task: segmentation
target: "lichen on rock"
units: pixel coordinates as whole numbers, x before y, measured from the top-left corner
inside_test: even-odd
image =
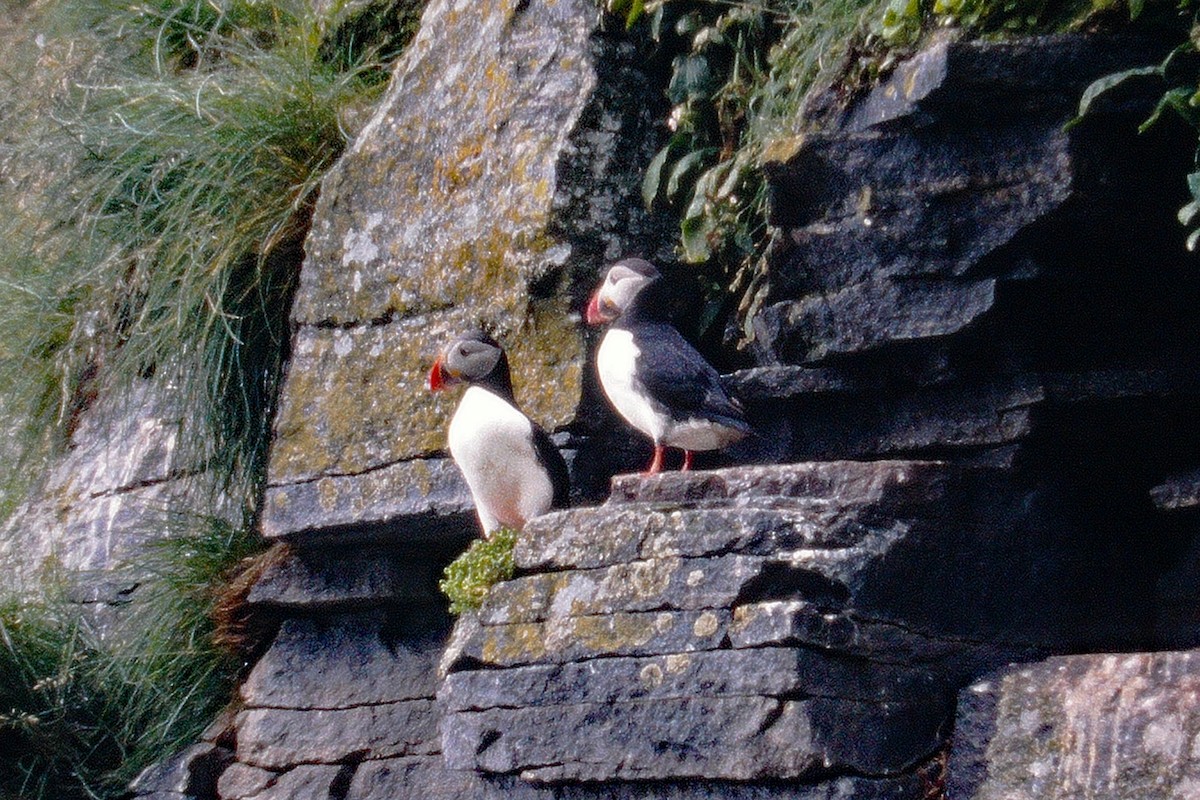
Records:
[[[647,214],[640,202],[640,174],[661,137],[650,111],[660,102],[641,73],[632,43],[603,35],[599,8],[586,0],[543,2],[434,0],[425,11],[420,32],[402,57],[378,111],[322,186],[292,317],[297,327],[292,361],[282,395],[269,474],[273,492],[323,476],[353,476],[440,451],[456,397],[430,397],[424,378],[439,348],[458,331],[483,325],[508,347],[518,402],[548,430],[571,421],[580,402],[585,345],[576,317],[582,292],[607,261],[630,249],[650,254],[668,242],[666,227]],[[281,505],[268,498],[267,529],[278,530],[270,510]]]

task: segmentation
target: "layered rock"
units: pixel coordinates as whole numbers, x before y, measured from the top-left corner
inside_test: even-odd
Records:
[[[83,413],[66,452],[0,529],[0,562],[5,568],[7,588],[17,592],[39,592],[41,579],[67,580],[75,598],[88,603],[124,602],[139,579],[136,572],[118,569],[135,560],[146,545],[202,518],[233,518],[241,509],[230,508],[217,493],[203,490],[211,483],[200,469],[181,462],[178,443],[183,420],[162,387],[142,382],[125,398],[106,398]]]
[[[564,316],[610,251],[651,252],[656,231],[630,198],[647,155],[646,118],[618,111],[620,92],[639,82],[626,50],[597,33],[593,7],[559,3],[434,5],[379,114],[323,191],[295,316],[298,342],[283,400],[264,527],[294,550],[251,590],[250,604],[281,619],[280,632],[247,681],[231,736],[236,758],[217,784],[221,798],[701,798],[914,800],[936,791],[958,689],[1010,660],[1102,648],[1196,646],[1196,495],[1200,272],[1185,253],[1174,219],[1177,129],[1134,134],[1159,87],[1142,85],[1103,99],[1084,123],[1064,130],[1086,83],[1116,69],[1158,61],[1158,42],[1067,37],[1020,44],[938,43],[797,147],[780,147],[769,177],[779,238],[760,280],[752,353],[760,365],[730,377],[758,430],[730,457],[777,464],[616,482],[608,504],[551,514],[530,524],[517,547],[518,573],[453,630],[432,582],[475,531],[467,497],[451,465],[435,457],[448,411],[420,393],[425,368],[443,338],[464,324],[490,321],[513,348],[519,397],[548,425],[593,419],[582,374],[584,345]],[[1005,767],[980,797],[1019,791],[1020,764],[1051,764],[1043,750],[1025,762],[1008,743],[1032,717],[1003,700],[978,713],[996,736],[967,735],[950,768],[953,786],[967,787],[981,762]],[[997,679],[1006,691],[1044,698],[1036,731],[1070,729],[1052,703],[1059,668],[1032,666]],[[1129,656],[1147,663],[1146,696],[1166,708],[1190,691],[1183,656]],[[1193,724],[1133,724],[1142,737],[1175,754]],[[472,117],[451,122],[446,97],[462,98]],[[1190,766],[1170,773],[1169,791],[1190,785]],[[1120,667],[1087,685],[1113,686],[1127,670]]]
[[[1102,618],[1087,646],[1118,649],[1197,639],[1194,619],[1184,622],[1156,586],[1195,580],[1195,566],[1182,556],[1194,531],[1150,492],[1169,493],[1172,477],[1189,474],[1200,462],[1200,368],[1199,271],[1173,213],[1187,194],[1181,181],[1193,134],[1167,121],[1144,134],[1137,131],[1163,88],[1152,77],[1100,97],[1085,118],[1070,128],[1084,86],[1116,70],[1156,62],[1165,45],[1151,38],[1066,36],[1009,43],[940,42],[899,67],[887,81],[841,113],[829,126],[778,146],[768,169],[777,237],[758,298],[752,349],[762,365],[732,378],[763,437],[746,442],[743,457],[766,461],[818,458],[935,458],[1005,467],[1018,481],[1054,488],[1062,521],[1079,537],[1079,566],[1105,589],[1093,598]]]
[[[437,695],[445,708],[442,745],[448,767],[518,777],[529,782],[717,781],[814,783],[842,776],[914,777],[914,768],[934,756],[949,719],[954,688],[969,675],[1055,640],[1081,614],[1063,594],[1061,576],[1026,569],[1065,546],[1033,513],[1033,494],[1005,487],[993,470],[963,469],[930,462],[832,462],[617,479],[609,504],[543,516],[528,527],[517,545],[518,578],[496,586],[477,615],[458,624],[442,668],[448,673]],[[1030,620],[1030,608],[1056,608],[1052,619]]]

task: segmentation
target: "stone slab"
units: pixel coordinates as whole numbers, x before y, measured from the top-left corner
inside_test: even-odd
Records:
[[[286,619],[272,644],[256,664],[240,688],[241,699],[249,708],[306,709],[336,709],[433,697],[436,691],[436,665],[449,631],[449,618],[440,607],[418,607],[316,618],[306,617]]]
[[[396,543],[427,542],[453,534],[461,538],[476,535],[473,503],[461,474],[450,459],[434,458],[399,462],[358,475],[326,476],[303,482],[268,486],[264,503],[263,532],[265,537],[310,545],[368,540]]]
[[[394,755],[430,754],[438,751],[436,709],[433,700],[413,700],[394,703],[339,709],[298,710],[263,708],[250,709],[239,713],[236,721],[238,762],[267,769],[281,770],[305,763],[334,764],[369,754],[376,758]]]
[[[252,605],[267,606],[276,611],[325,612],[384,604],[425,604],[442,601],[437,582],[449,557],[443,554],[441,547],[422,548],[412,545],[400,548],[364,546],[356,547],[333,547],[294,549],[267,569],[251,588],[247,601]]]
[[[458,623],[441,664],[443,674],[469,666],[508,667],[535,664],[560,663],[603,657],[680,653],[715,649],[725,638],[730,618],[728,609],[695,611],[615,612],[605,615],[555,618],[546,622],[481,626],[477,620]]]
[[[637,560],[600,569],[538,574],[503,582],[493,587],[478,615],[484,625],[542,622],[550,618],[567,616],[580,617],[606,614],[615,609],[626,611],[691,610],[730,607],[745,585],[759,577],[770,562],[762,557],[728,555],[714,558],[661,558]]]
[[[393,800],[397,798],[420,797],[432,800],[924,800],[928,785],[919,774],[889,779],[846,777],[814,784],[794,782],[774,782],[767,784],[718,781],[644,782],[610,782],[603,784],[575,784],[545,785],[528,783],[515,776],[481,775],[472,771],[448,770],[438,758],[406,758],[364,762],[358,769],[345,800]]]
[[[622,780],[677,780],[689,778],[728,780],[815,779],[834,770],[870,775],[898,773],[930,755],[940,741],[939,730],[948,709],[931,704],[860,704],[822,698],[796,701],[742,697],[722,699],[689,698],[594,705],[539,707],[455,713],[443,726],[443,753],[448,767],[506,774],[518,772],[524,779],[539,782]]]
[[[620,657],[573,663],[450,673],[439,687],[438,700],[445,712],[486,710],[492,708],[590,704],[597,705],[646,700],[698,698],[822,696],[866,702],[945,695],[946,689],[929,670],[876,662],[831,651],[802,648],[767,647],[750,650],[721,650],[647,656],[639,658]]]

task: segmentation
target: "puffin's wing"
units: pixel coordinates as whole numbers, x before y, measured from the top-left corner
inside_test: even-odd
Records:
[[[530,420],[532,428],[532,442],[538,461],[545,469],[550,479],[553,491],[552,508],[560,509],[568,507],[570,498],[570,479],[568,469],[560,452],[546,433],[538,424]]]
[[[636,369],[636,377],[651,398],[665,407],[670,415],[675,419],[703,418],[739,429],[750,431],[739,404],[728,396],[720,382],[718,373],[683,337],[674,327],[664,324],[655,324],[640,331]]]

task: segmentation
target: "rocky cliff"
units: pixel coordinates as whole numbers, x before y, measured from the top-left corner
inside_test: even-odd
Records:
[[[204,742],[143,777],[141,797],[240,800],[405,798],[931,798],[1070,797],[1185,797],[1197,789],[1193,653],[1137,652],[1195,647],[1200,393],[1200,273],[1173,218],[1186,134],[1167,125],[1137,134],[1160,88],[1151,79],[1104,98],[1082,123],[1067,129],[1085,85],[1112,70],[1158,62],[1165,46],[1156,40],[1071,35],[1009,44],[940,41],[815,131],[777,146],[767,167],[776,237],[757,285],[750,367],[729,377],[757,430],[718,470],[607,481],[630,465],[633,440],[604,422],[588,367],[588,342],[571,315],[607,260],[630,254],[669,258],[669,231],[642,209],[637,184],[661,134],[653,124],[661,90],[627,39],[607,33],[593,4],[581,0],[434,1],[376,116],[322,188],[293,317],[295,336],[268,479],[263,532],[288,550],[249,592],[248,604],[279,628],[241,687],[237,704]],[[440,450],[449,404],[423,393],[424,369],[449,334],[487,323],[512,350],[518,399],[547,427],[558,427],[580,489],[577,507],[532,522],[517,546],[517,576],[495,587],[481,610],[453,621],[434,585],[443,566],[476,534],[466,491]]]

